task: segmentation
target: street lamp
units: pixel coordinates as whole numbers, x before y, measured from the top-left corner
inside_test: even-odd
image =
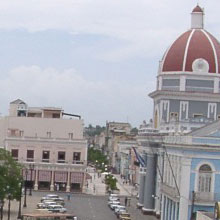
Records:
[[[8,220],[10,220],[10,213],[11,201],[11,197],[10,188],[11,187],[7,186],[7,191],[6,191],[8,195]]]
[[[30,188],[29,195],[32,196],[32,187],[33,186],[32,182],[33,184],[32,179],[32,172],[34,169],[34,164],[29,164],[29,168],[31,172],[30,183],[31,181]]]
[[[21,205],[22,191],[22,184],[20,181],[19,185],[20,189],[20,194],[19,203],[19,207],[17,219],[21,219]]]
[[[25,192],[24,198],[24,202],[23,207],[27,207],[26,201],[27,187],[27,181],[28,169],[25,169],[25,181],[24,188],[25,186],[24,194]]]
[[[10,214],[11,200],[11,194],[9,192],[8,197],[8,220],[10,220]]]
[[[3,212],[4,200],[2,200],[4,199],[0,200],[0,205],[1,205],[0,209],[1,209],[0,219],[3,220]]]

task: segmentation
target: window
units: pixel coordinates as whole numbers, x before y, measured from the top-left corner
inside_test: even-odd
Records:
[[[60,152],[62,151],[58,152],[58,163],[65,163],[65,152]]]
[[[11,154],[14,160],[18,160],[18,149],[12,149],[11,152]]]
[[[205,164],[201,166],[199,170],[199,178],[198,191],[201,192],[211,192],[211,188],[212,174],[212,170],[210,166],[206,164]]]
[[[203,114],[193,114],[193,118],[198,118],[203,116]]]
[[[31,162],[34,161],[34,150],[27,150],[27,161]]]
[[[51,132],[47,132],[47,138],[51,138]]]
[[[16,135],[16,130],[14,129],[9,129],[9,132],[11,137],[15,137]]]
[[[74,152],[73,155],[73,160],[80,161],[81,157],[80,159],[81,155],[81,152]]]
[[[73,133],[69,133],[69,139],[71,139],[72,141],[73,137]]]
[[[42,162],[49,162],[50,155],[50,151],[43,151],[42,156]]]
[[[24,131],[20,130],[19,133],[20,137],[23,137],[24,133]]]
[[[58,113],[53,113],[52,116],[52,118],[60,118],[60,114]]]
[[[177,120],[178,118],[178,113],[176,112],[170,112],[170,119],[174,119]]]

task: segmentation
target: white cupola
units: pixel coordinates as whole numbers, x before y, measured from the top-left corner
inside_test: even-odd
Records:
[[[191,14],[191,28],[194,29],[203,29],[204,25],[204,11],[198,4],[193,10]]]

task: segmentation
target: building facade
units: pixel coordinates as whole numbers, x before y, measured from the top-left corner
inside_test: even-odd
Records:
[[[39,107],[35,108],[29,107],[26,103],[21,100],[16,100],[10,103],[9,116],[3,117],[0,120],[1,133],[0,142],[2,146],[12,153],[13,158],[15,159],[24,166],[23,175],[28,185],[36,190],[40,189],[66,191],[78,191],[82,192],[84,189],[86,175],[85,173],[85,169],[87,165],[87,143],[83,136],[83,122],[80,117],[72,114],[65,113],[61,108],[46,107]]]
[[[198,6],[193,9],[191,16],[191,29],[179,36],[176,41],[168,48],[159,64],[159,69],[157,79],[157,86],[156,91],[152,92],[150,95],[154,102],[154,115],[153,119],[154,123],[154,127],[164,131],[174,132],[179,131],[187,133],[188,132],[220,118],[220,49],[220,45],[216,38],[204,29],[204,14],[203,10]]]
[[[165,53],[159,65],[156,90],[150,94],[154,104],[152,129],[148,128],[146,133],[143,128],[138,137],[138,144],[143,150],[146,166],[140,169],[140,185],[138,205],[144,213],[155,214],[163,220],[187,220],[191,219],[197,210],[209,211],[213,211],[214,202],[219,199],[219,168],[220,161],[219,146],[220,123],[217,121],[220,117],[220,71],[219,67],[220,61],[220,44],[211,34],[204,29],[204,11],[198,4],[193,10],[191,14],[191,28],[180,36],[168,49]]]

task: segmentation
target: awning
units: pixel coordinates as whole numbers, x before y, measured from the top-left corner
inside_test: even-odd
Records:
[[[83,182],[84,173],[82,172],[72,172],[71,175],[71,183],[78,183],[82,184]]]

